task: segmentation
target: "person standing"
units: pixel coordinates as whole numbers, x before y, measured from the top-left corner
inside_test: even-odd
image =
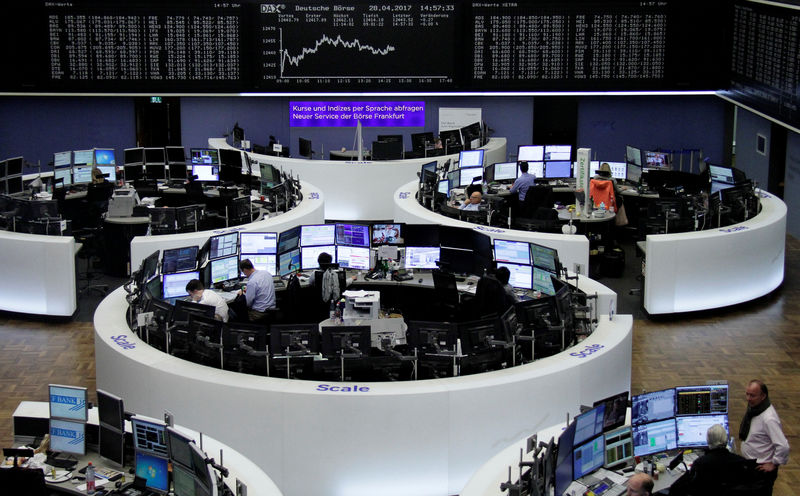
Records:
[[[790,449],[788,442],[783,432],[780,419],[775,409],[771,404],[766,384],[759,380],[752,380],[748,385],[745,392],[748,405],[746,413],[742,420],[739,432],[739,438],[741,442],[741,455],[749,459],[755,459],[758,465],[757,470],[769,487],[769,494],[778,474],[778,467],[787,463]]]

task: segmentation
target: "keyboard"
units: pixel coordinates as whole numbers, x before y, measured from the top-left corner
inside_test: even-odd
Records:
[[[78,464],[76,460],[63,459],[52,457],[47,457],[46,464],[58,468],[68,469],[73,467]]]

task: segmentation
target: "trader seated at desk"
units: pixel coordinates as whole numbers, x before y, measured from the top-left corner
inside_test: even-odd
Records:
[[[215,307],[215,318],[224,322],[228,322],[229,318],[229,307],[222,297],[211,291],[206,291],[202,282],[197,279],[191,279],[186,286],[186,290],[189,294],[191,300],[198,303]]]
[[[260,322],[266,319],[268,310],[272,310],[276,308],[276,300],[273,276],[266,270],[256,270],[249,259],[245,259],[240,262],[239,268],[247,279],[247,284],[243,289],[239,291],[239,295],[244,295],[248,312],[248,317],[251,322]]]
[[[527,192],[530,187],[534,186],[536,177],[535,175],[528,172],[529,166],[527,161],[520,161],[519,166],[521,174],[514,182],[509,191],[510,194],[517,193],[519,202],[522,203],[525,199]]]
[[[482,198],[482,193],[479,191],[473,191],[469,196],[469,198],[460,206],[460,210],[473,211],[479,211]]]

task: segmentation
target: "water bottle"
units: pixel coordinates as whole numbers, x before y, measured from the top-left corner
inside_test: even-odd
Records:
[[[87,488],[86,493],[90,495],[95,494],[95,473],[94,468],[91,462],[89,462],[86,471],[86,486]]]

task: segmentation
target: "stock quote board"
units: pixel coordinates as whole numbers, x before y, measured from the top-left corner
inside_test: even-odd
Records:
[[[36,0],[7,8],[5,26],[0,35],[7,52],[5,77],[0,80],[0,90],[7,92],[155,93],[330,92],[338,91],[477,92],[544,90],[718,90],[727,80],[727,46],[725,24],[733,11],[723,0],[703,2],[662,1],[420,2],[305,1],[273,3],[247,2],[169,1],[165,2],[55,1]]]

